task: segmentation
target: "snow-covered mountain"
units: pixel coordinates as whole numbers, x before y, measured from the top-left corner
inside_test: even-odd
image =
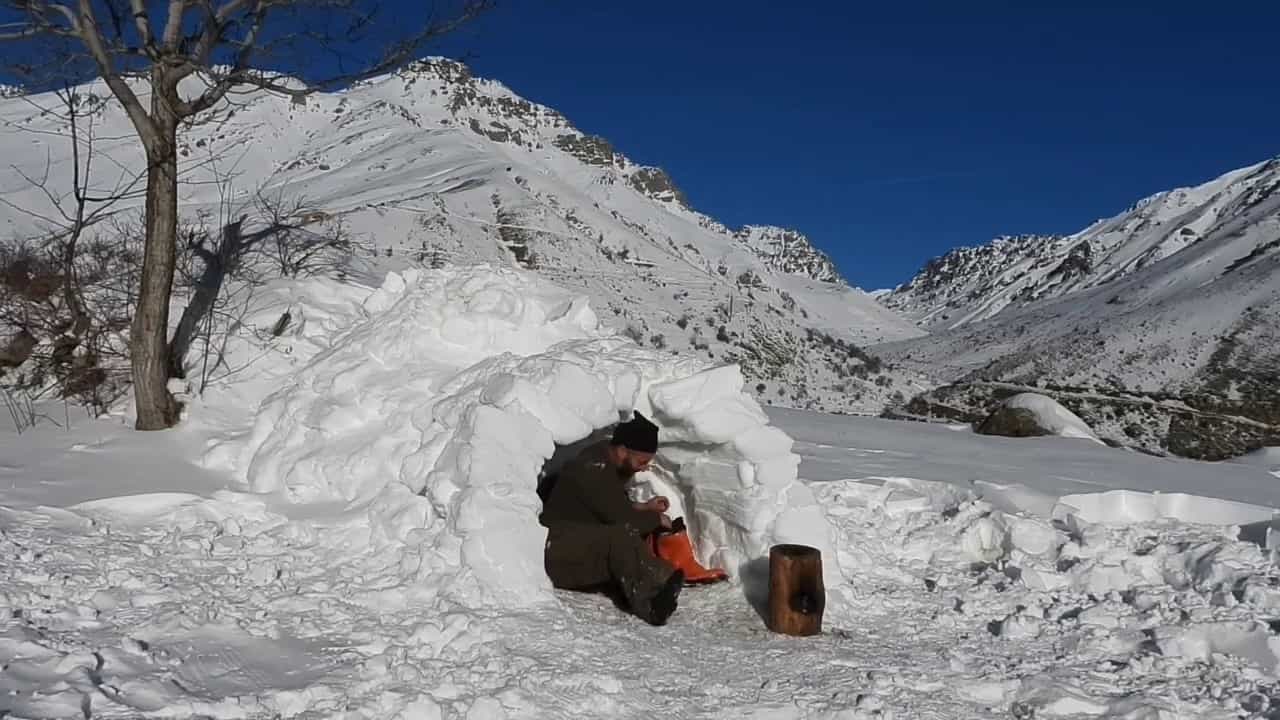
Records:
[[[1057,388],[1058,397],[1117,442],[1205,457],[1229,455],[1280,436],[1280,184],[1280,158],[1228,173],[1200,186],[1159,193],[1074,235],[1005,237],[983,247],[958,249],[931,261],[908,283],[879,298],[887,306],[908,314],[933,332],[926,341],[894,343],[876,350],[932,374],[937,382],[959,384],[928,394],[915,410],[968,417],[996,396],[1030,385]]]
[[[741,364],[754,392],[768,403],[833,410],[875,412],[904,389],[901,373],[891,373],[865,356],[860,346],[922,335],[923,331],[843,281],[829,259],[798,232],[769,227],[730,228],[692,209],[673,179],[660,169],[634,163],[604,139],[581,132],[557,111],[521,98],[499,83],[474,77],[463,64],[432,58],[405,70],[335,93],[310,96],[304,103],[261,93],[233,98],[181,136],[184,212],[191,219],[200,211],[253,215],[256,198],[302,203],[306,222],[341,224],[382,254],[419,266],[487,262],[525,267],[587,296],[606,321],[645,345]],[[0,207],[0,230],[12,237],[30,237],[46,231],[38,217],[49,215],[49,198],[27,181],[48,171],[52,182],[70,187],[69,146],[59,129],[52,96],[0,100],[0,153],[23,172],[0,172],[0,193],[30,214]],[[95,186],[114,187],[122,169],[139,172],[142,159],[124,115],[113,101],[96,124],[96,151],[111,161],[95,163]],[[100,83],[81,90],[110,97]]]
[[[956,249],[927,263],[915,277],[883,298],[884,304],[911,316],[930,329],[949,329],[992,317],[1008,307],[1018,308],[1117,281],[1193,246],[1204,244],[1217,247],[1228,255],[1247,243],[1230,242],[1256,228],[1265,245],[1275,235],[1276,211],[1274,199],[1280,187],[1280,157],[1250,167],[1234,171],[1199,186],[1157,193],[1116,216],[1098,222],[1070,236],[1025,235],[999,238],[986,245]],[[1202,273],[1184,272],[1181,263],[1162,266],[1166,293],[1191,285],[1200,285],[1205,278]],[[1250,247],[1258,251],[1247,262],[1253,262],[1269,252],[1280,250],[1280,245]]]

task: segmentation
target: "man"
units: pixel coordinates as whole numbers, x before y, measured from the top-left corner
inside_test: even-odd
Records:
[[[544,503],[541,523],[549,529],[544,558],[546,571],[555,588],[585,590],[611,585],[620,590],[633,613],[654,625],[664,625],[677,607],[677,600],[685,580],[685,573],[655,555],[643,537],[673,525],[664,513],[670,502],[660,496],[644,503],[631,503],[625,485],[638,472],[646,470],[656,454],[658,427],[637,412],[631,420],[618,425],[610,441],[591,446],[562,468]]]

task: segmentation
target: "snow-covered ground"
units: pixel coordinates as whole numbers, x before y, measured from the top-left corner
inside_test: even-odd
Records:
[[[743,394],[737,371],[637,347],[600,328],[581,299],[524,273],[477,268],[393,274],[368,286],[319,280],[276,285],[261,294],[204,397],[191,397],[182,427],[159,435],[128,431],[127,416],[0,434],[0,715],[11,717],[495,718],[596,717],[852,718],[1065,717],[1179,718],[1260,715],[1280,696],[1280,644],[1269,624],[1280,616],[1280,577],[1258,543],[1280,501],[1273,451],[1242,462],[1214,464],[1158,459],[1073,438],[990,439],[959,428],[777,410],[765,413]],[[656,629],[620,612],[604,597],[551,591],[537,571],[542,546],[533,487],[540,460],[635,406],[661,422],[665,446],[652,482],[690,512],[702,552],[730,567],[732,583],[687,590],[671,623]],[[768,543],[795,540],[823,545],[830,600],[823,636],[803,639],[773,635],[763,628],[753,583]],[[292,322],[278,338],[254,329],[272,327],[286,307]]]

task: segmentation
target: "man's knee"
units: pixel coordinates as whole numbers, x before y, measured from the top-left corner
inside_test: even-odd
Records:
[[[624,548],[631,547],[638,543],[643,543],[640,533],[628,525],[613,525],[605,526],[604,536],[610,548]]]

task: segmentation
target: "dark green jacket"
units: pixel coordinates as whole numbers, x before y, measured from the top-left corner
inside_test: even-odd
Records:
[[[616,469],[607,463],[606,455],[609,444],[607,440],[587,448],[562,468],[545,502],[540,520],[545,527],[554,528],[572,525],[628,525],[642,536],[660,527],[660,512],[635,510],[626,490],[626,481],[618,476]]]

